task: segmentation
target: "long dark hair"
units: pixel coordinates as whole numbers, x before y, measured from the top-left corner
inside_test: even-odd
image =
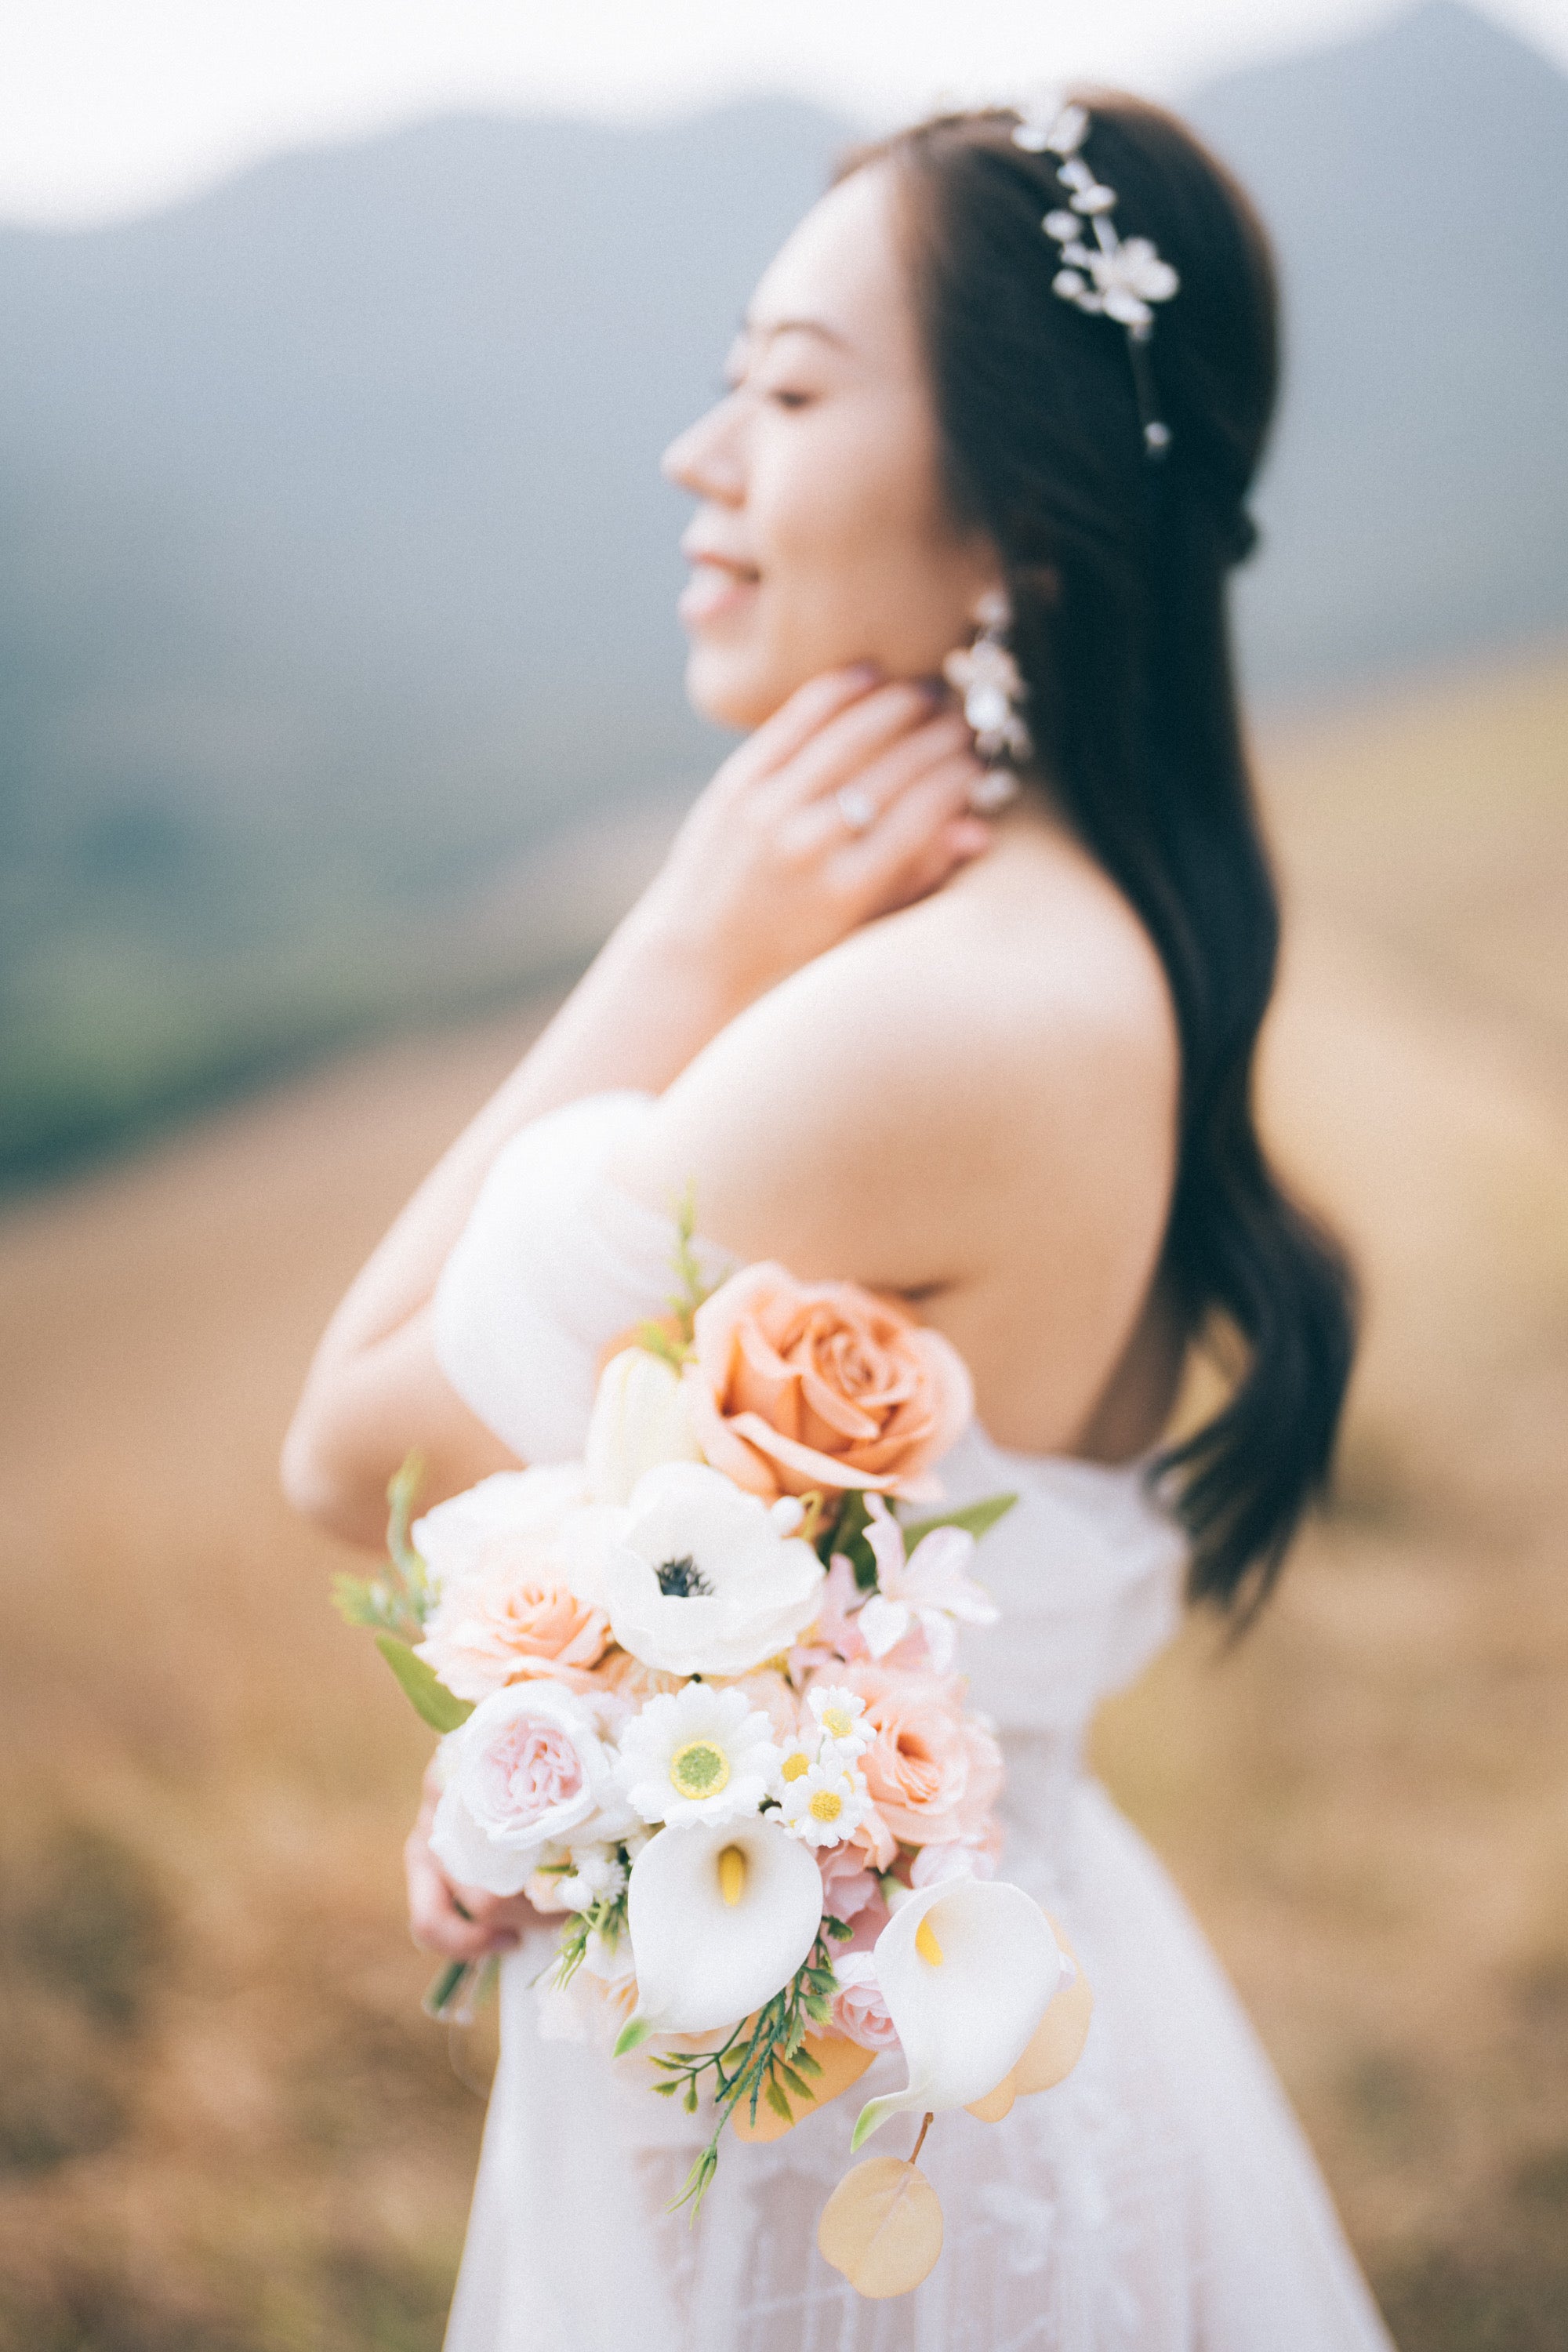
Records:
[[[1276,282],[1267,238],[1246,196],[1185,128],[1162,110],[1121,96],[1091,94],[1084,158],[1117,194],[1118,233],[1150,236],[1181,278],[1144,350],[1169,452],[1150,457],[1124,331],[1052,290],[1060,257],[1041,219],[1065,201],[1054,155],[1018,149],[1010,112],[941,117],[848,158],[845,171],[883,160],[897,170],[909,257],[954,509],[986,530],[1001,554],[1015,609],[1014,649],[1030,692],[1029,719],[1044,768],[1085,843],[1143,921],[1164,964],[1179,1024],[1183,1073],[1179,1155],[1163,1270],[1190,1335],[1226,1327],[1245,1342],[1245,1361],[1223,1410],[1154,1465],[1192,1536],[1191,1595],[1248,1614],[1268,1591],[1302,1513],[1326,1484],[1354,1346],[1353,1283],[1342,1251],[1272,1173],[1254,1123],[1253,1067],[1258,1030],[1276,980],[1279,902],[1247,767],[1230,650],[1226,574],[1253,540],[1245,503],[1274,406],[1279,363]]]

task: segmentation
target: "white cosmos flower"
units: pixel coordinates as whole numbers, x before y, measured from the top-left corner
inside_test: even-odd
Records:
[[[618,1538],[604,1564],[601,1590],[617,1643],[646,1664],[680,1675],[738,1675],[791,1646],[816,1615],[824,1572],[812,1546],[784,1530],[799,1523],[798,1506],[770,1507],[711,1467],[680,1461],[647,1471],[634,1488]]]
[[[1062,1955],[1044,1914],[1027,1894],[1006,1883],[962,1877],[910,1893],[896,1910],[874,1948],[877,1978],[910,2072],[906,2089],[868,2102],[855,2125],[852,2151],[890,2116],[907,2110],[941,2111],[983,2099],[1002,2083],[1026,2050],[1062,1978]]]
[[[581,1696],[547,1679],[532,1679],[498,1690],[480,1702],[465,1724],[443,1744],[447,1777],[430,1835],[431,1849],[456,1881],[507,1895],[518,1893],[553,1845],[609,1843],[635,1822],[621,1794],[615,1750],[608,1741],[614,1704]]]
[[[703,1458],[693,1430],[680,1373],[668,1360],[636,1345],[613,1356],[600,1376],[584,1451],[587,1484],[596,1504],[626,1505],[639,1477],[650,1468],[674,1461],[699,1462]]]
[[[628,1922],[638,1993],[637,2012],[617,2042],[617,2054],[635,2047],[653,2032],[702,2033],[732,2026],[782,1990],[810,1955],[822,1923],[822,1881],[812,1853],[769,1816],[755,1816],[714,1827],[666,1827],[647,1844],[633,1865],[628,1888]]]
[[[872,1745],[873,1734],[864,1722],[866,1701],[860,1695],[842,1686],[817,1684],[807,1694],[809,1706],[820,1729],[825,1755],[829,1747],[847,1763],[861,1756]]]
[[[781,1760],[767,1715],[752,1707],[744,1693],[692,1681],[678,1693],[657,1696],[625,1727],[620,1742],[621,1780],[630,1804],[645,1822],[716,1825],[756,1813],[771,1787]]]
[[[814,1849],[839,1844],[858,1828],[870,1808],[864,1777],[832,1754],[826,1754],[820,1762],[784,1784],[780,1809],[782,1819],[791,1833]]]

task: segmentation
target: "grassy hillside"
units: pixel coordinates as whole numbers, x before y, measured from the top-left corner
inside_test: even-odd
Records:
[[[9,1339],[0,1380],[5,1630],[0,1669],[0,2348],[13,2352],[435,2352],[478,2145],[483,2048],[449,2048],[416,2010],[425,1970],[400,1926],[397,1853],[426,1742],[374,1656],[326,1609],[331,1548],[289,1522],[275,1493],[272,1460],[306,1350],[349,1271],[416,1176],[529,1034],[527,1009],[479,1029],[386,1049],[224,1118],[132,1169],[13,1211],[0,1239]],[[1269,740],[1265,761],[1296,906],[1289,977],[1268,1045],[1269,1118],[1292,1161],[1352,1234],[1369,1272],[1372,1314],[1337,1514],[1305,1542],[1276,1609],[1235,1657],[1197,1627],[1100,1724],[1101,1769],[1168,1857],[1236,1975],[1306,2117],[1408,2352],[1543,2352],[1563,2346],[1568,2273],[1559,2220],[1568,2177],[1568,1749],[1565,1408],[1568,1404],[1568,1010],[1552,928],[1568,856],[1568,658],[1409,692]]]

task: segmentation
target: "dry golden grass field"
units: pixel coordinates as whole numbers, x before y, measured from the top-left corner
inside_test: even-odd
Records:
[[[289,1520],[273,1482],[276,1444],[313,1334],[376,1230],[527,1036],[527,1015],[384,1049],[226,1115],[121,1169],[13,1210],[1,1230],[0,1570],[0,2348],[11,2352],[435,2352],[479,2134],[481,2048],[452,2052],[416,2010],[425,1972],[400,1924],[398,1850],[426,1742],[375,1656],[326,1606],[331,1548]],[[1543,657],[1272,732],[1262,753],[1293,903],[1289,969],[1268,1048],[1268,1114],[1279,1148],[1354,1238],[1368,1276],[1371,1317],[1335,1513],[1303,1542],[1277,1605],[1235,1655],[1198,1626],[1100,1725],[1100,1767],[1175,1870],[1244,1991],[1313,2135],[1405,2352],[1542,2352],[1568,2345],[1568,659]]]

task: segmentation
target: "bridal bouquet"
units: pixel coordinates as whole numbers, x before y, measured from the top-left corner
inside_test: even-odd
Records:
[[[989,2120],[1068,2072],[1087,2032],[1089,1994],[1062,1940],[1030,1895],[996,1878],[1001,1752],[954,1670],[960,1630],[998,1613],[968,1572],[976,1541],[1015,1500],[1005,1496],[945,1513],[932,1469],[971,1417],[967,1369],[947,1341],[855,1285],[799,1283],[776,1264],[752,1265],[705,1294],[686,1220],[677,1260],[682,1287],[668,1317],[637,1328],[604,1365],[583,1461],[495,1475],[408,1525],[415,1466],[394,1481],[390,1568],[374,1580],[342,1580],[343,1613],[371,1626],[407,1695],[444,1739],[433,1848],[453,1878],[562,1916],[557,1951],[539,1981],[543,2032],[601,2039],[617,2060],[639,2051],[653,2090],[713,2119],[683,2194],[700,2205],[727,2124],[742,2139],[775,2138],[854,2084],[884,2049],[901,2053],[908,2083],[864,2105],[852,2147],[904,2110],[925,2117],[961,2105]],[[822,2218],[821,2250],[866,2294],[901,2294],[927,2273],[941,2248],[941,2208],[916,2164],[888,2158],[863,2163],[840,2184]],[[455,1967],[432,1990],[436,2013],[448,2013],[469,1971]]]

